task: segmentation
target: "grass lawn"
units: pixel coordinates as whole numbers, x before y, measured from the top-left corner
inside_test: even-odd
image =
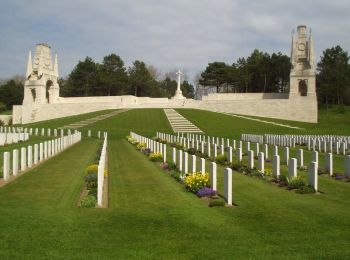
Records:
[[[258,258],[317,259],[321,258],[340,259],[349,256],[350,230],[348,223],[350,219],[350,183],[340,182],[321,177],[319,185],[323,195],[301,195],[276,187],[261,180],[248,177],[237,173],[233,173],[233,190],[234,202],[239,206],[231,208],[210,208],[173,179],[126,141],[125,136],[130,130],[143,135],[154,136],[156,131],[171,133],[171,129],[162,109],[135,109],[98,122],[84,129],[109,131],[109,209],[80,209],[75,207],[83,184],[83,170],[93,160],[99,141],[95,139],[85,139],[59,155],[45,162],[4,187],[0,188],[0,259],[54,259],[123,259],[127,258],[186,259],[207,258],[211,259]],[[211,136],[239,137],[241,133],[299,133],[299,131],[209,112],[194,110],[178,110],[186,117],[190,116],[193,122]],[[58,119],[53,122],[39,123],[53,128],[67,123],[67,119]],[[218,169],[219,189],[222,189],[222,167]]]

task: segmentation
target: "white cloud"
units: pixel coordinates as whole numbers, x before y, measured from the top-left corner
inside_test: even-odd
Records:
[[[346,0],[327,1],[323,0],[286,1],[268,0],[264,1],[224,0],[213,1],[207,0],[120,0],[112,1],[102,0],[90,2],[81,0],[75,1],[62,0],[58,1],[34,0],[29,3],[18,0],[1,0],[0,5],[0,31],[2,39],[0,43],[0,79],[25,72],[27,52],[36,42],[47,42],[59,53],[60,63],[60,71],[66,76],[79,61],[89,56],[100,62],[104,56],[114,52],[121,56],[128,66],[137,58],[155,66],[164,72],[180,67],[186,69],[192,77],[205,68],[208,62],[218,60],[232,63],[239,57],[249,55],[255,47],[266,52],[281,51],[289,55],[291,32],[299,24],[305,24],[312,27],[315,37],[316,53],[320,56],[323,49],[338,44],[345,48],[350,44],[348,35],[350,6]]]

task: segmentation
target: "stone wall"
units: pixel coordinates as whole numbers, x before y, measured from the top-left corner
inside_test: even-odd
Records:
[[[60,98],[60,103],[52,104],[38,104],[18,106],[14,106],[13,111],[13,124],[23,124],[92,112],[102,110],[110,109],[133,108],[191,108],[212,111],[272,118],[317,123],[317,103],[316,96],[302,97],[297,95],[288,97],[286,94],[268,94],[264,99],[264,93],[249,93],[247,94],[216,94],[210,95],[202,100],[191,100],[193,99],[178,100],[163,98],[155,98],[130,96],[98,97]]]
[[[12,118],[12,115],[0,115],[0,121],[2,121],[6,126]]]

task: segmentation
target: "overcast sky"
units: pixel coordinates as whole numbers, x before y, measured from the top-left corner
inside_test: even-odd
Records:
[[[25,74],[28,50],[35,51],[35,44],[41,42],[48,43],[59,56],[59,68],[61,76],[67,76],[77,63],[89,56],[99,63],[105,55],[117,53],[129,67],[136,58],[156,67],[164,73],[179,68],[185,70],[193,80],[196,74],[205,69],[208,62],[223,61],[232,64],[237,58],[249,55],[256,48],[270,53],[280,51],[290,55],[291,33],[300,23],[312,28],[317,60],[324,49],[338,44],[348,51],[350,44],[350,0],[297,0],[291,1],[269,0],[124,0],[99,0],[95,1],[81,0],[0,0],[0,78],[8,78],[16,74]]]

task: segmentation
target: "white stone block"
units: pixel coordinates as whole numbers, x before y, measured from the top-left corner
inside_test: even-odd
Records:
[[[201,173],[204,174],[205,172],[205,167],[206,169],[205,165],[206,167],[205,160],[204,158],[203,158],[201,158]]]
[[[232,204],[232,169],[230,168],[225,168],[224,177],[224,196],[228,205],[231,206]]]
[[[28,163],[28,168],[32,167],[33,163],[33,148],[32,146],[28,146],[27,152],[28,154],[28,161],[27,159]]]
[[[38,162],[39,154],[39,149],[38,144],[35,144],[34,147],[34,164],[35,166]]]
[[[318,189],[318,164],[316,162],[312,162],[309,164],[308,173],[308,185],[312,186],[315,190],[316,192]]]
[[[303,149],[298,149],[297,152],[297,160],[300,167],[303,167],[304,165],[303,153]]]
[[[258,168],[257,168],[258,170],[263,172],[265,171],[264,164],[265,161],[264,154],[265,153],[259,152],[258,157]]]
[[[265,156],[266,159],[270,158],[268,156],[269,152],[268,154],[268,144],[265,144],[263,145],[264,149],[263,147],[263,152]]]
[[[178,150],[178,165],[177,165],[180,172],[183,172],[183,152],[182,150]]]
[[[233,150],[231,146],[228,146],[228,159],[231,164],[232,162],[232,158],[233,154],[232,156]]]
[[[279,179],[280,173],[280,156],[278,155],[274,155],[273,158],[273,175],[278,179]]]
[[[191,160],[192,158],[191,162],[192,170],[191,168],[193,174],[194,173],[196,172],[196,166],[197,162],[196,155],[191,155]]]
[[[184,152],[184,173],[187,174],[188,172],[189,167],[188,166],[188,153],[186,152]]]
[[[273,156],[279,155],[278,152],[278,147],[276,144],[273,148]]]
[[[215,192],[217,189],[217,164],[215,162],[211,162],[211,167],[209,179],[210,179],[210,185]]]
[[[167,160],[167,151],[166,144],[163,144],[163,162],[165,163]]]
[[[289,147],[283,147],[283,150],[284,160],[286,163],[287,166],[289,163]]]
[[[313,151],[311,154],[311,162],[316,162],[318,165],[318,151]]]
[[[326,154],[325,155],[325,166],[326,170],[329,174],[331,177],[333,174],[333,157],[332,153],[328,153]]]
[[[248,159],[248,168],[253,169],[254,167],[254,152],[252,150],[248,150],[250,151],[247,151]]]
[[[26,153],[26,149],[27,148],[23,147],[21,149],[21,171],[25,171],[27,167],[27,162]]]
[[[345,170],[345,176],[350,177],[350,155],[347,155],[344,160]]]
[[[293,158],[291,158],[289,159],[288,168],[288,173],[289,177],[297,177],[297,159]]]
[[[16,176],[18,173],[19,157],[18,151],[19,150],[15,149],[13,151],[13,156],[12,160],[13,158],[12,163],[13,163],[12,168],[13,175]]]
[[[238,148],[236,152],[237,159],[240,163],[242,160],[242,149],[240,148]]]
[[[177,152],[175,147],[173,147],[172,150],[172,159],[174,164],[176,165],[176,152]]]
[[[43,143],[40,143],[39,146],[39,160],[40,162],[43,161],[44,157],[44,147]]]
[[[11,162],[10,156],[10,152],[4,152],[3,159],[3,175],[4,181],[8,181],[10,178],[10,160]]]

